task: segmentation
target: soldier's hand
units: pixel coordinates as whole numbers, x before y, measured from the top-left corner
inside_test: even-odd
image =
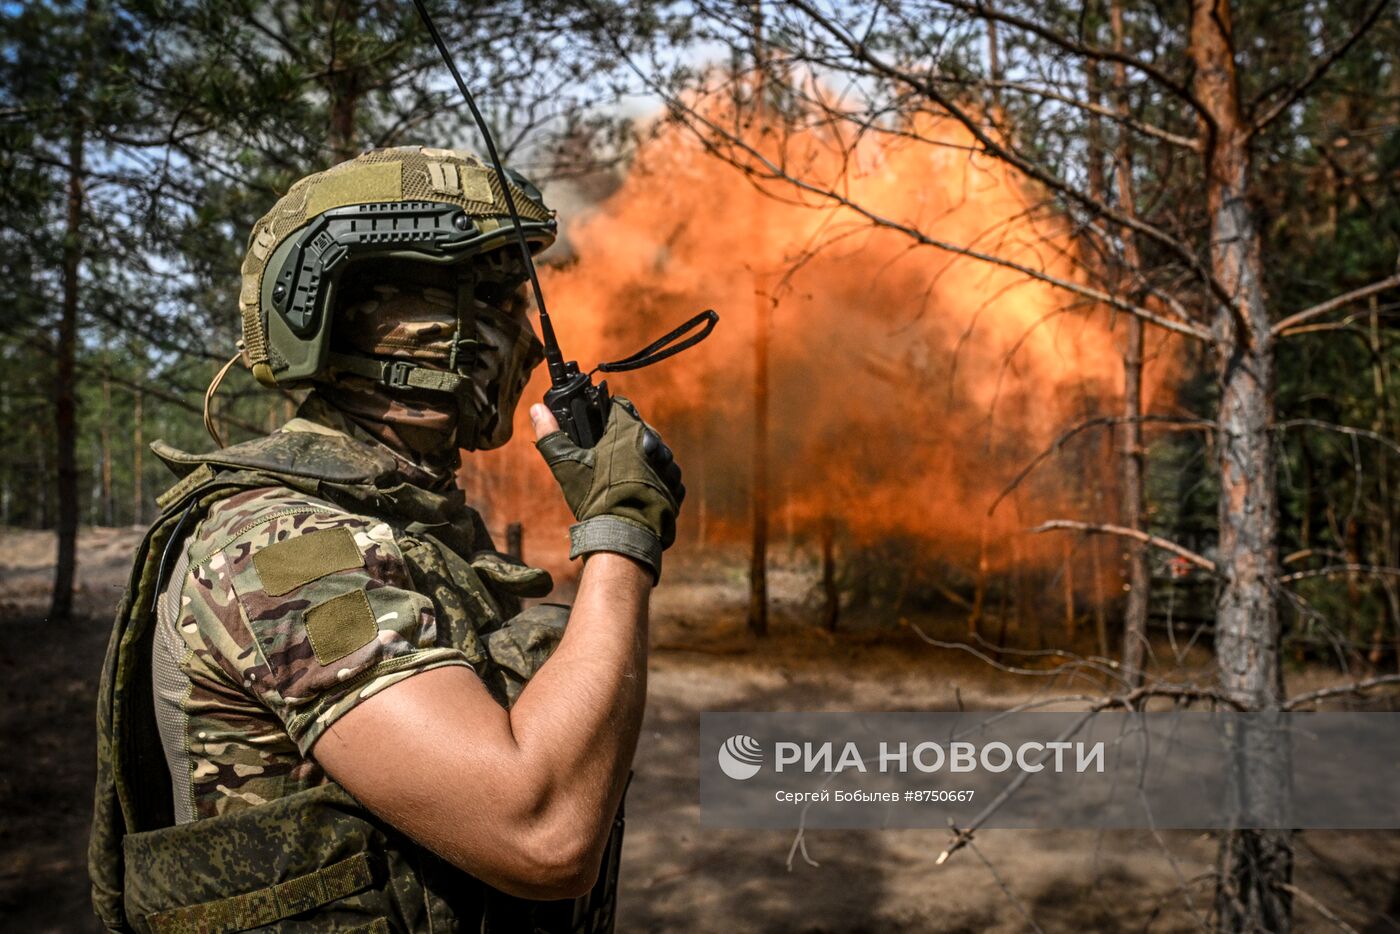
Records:
[[[598,551],[614,551],[647,563],[659,579],[662,551],[674,542],[676,516],[685,494],[681,471],[672,452],[657,432],[643,421],[631,401],[615,396],[605,432],[595,447],[587,450],[573,443],[544,405],[535,404],[530,411],[539,449],[579,523],[571,528],[571,557]]]

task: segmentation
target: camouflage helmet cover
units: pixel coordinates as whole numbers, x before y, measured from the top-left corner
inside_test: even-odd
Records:
[[[381,256],[453,266],[509,243],[515,234],[496,173],[471,152],[421,147],[369,150],[354,159],[300,180],[254,225],[242,269],[241,307],[244,361],[259,382],[269,386],[298,384],[322,374],[327,366],[334,288],[348,264]],[[552,244],[557,233],[554,216],[535,187],[516,173],[506,170],[529,245],[536,253]]]

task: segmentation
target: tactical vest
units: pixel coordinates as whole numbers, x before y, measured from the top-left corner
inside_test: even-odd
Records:
[[[499,702],[509,703],[558,641],[540,612],[517,615],[522,596],[543,596],[551,585],[547,574],[495,553],[480,517],[459,500],[438,496],[393,479],[393,458],[344,436],[290,431],[198,457],[158,444],[152,447],[183,478],[160,498],[161,513],[140,544],[108,647],[99,689],[97,782],[89,860],[95,910],[107,931],[147,934],[219,934],[236,931],[333,932],[611,932],[623,825],[619,809],[598,881],[584,898],[545,903],[514,898],[455,868],[368,811],[337,783],[329,783],[250,808],[176,825],[170,778],[155,719],[151,666],[156,600],[187,538],[214,503],[244,490],[280,486],[328,500],[346,509],[394,521],[415,587],[432,599],[439,616],[439,636],[462,650]]]

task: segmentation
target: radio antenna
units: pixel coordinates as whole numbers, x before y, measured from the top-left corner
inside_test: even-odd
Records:
[[[412,0],[416,9],[457,86],[483,139],[493,169],[500,184],[512,223],[518,247],[530,281],[539,317],[545,356],[551,377],[556,382],[567,377],[567,370],[548,312],[531,251],[528,244],[509,181],[500,158],[492,135],[485,120],[422,0]]]
[[[606,381],[593,385],[593,372],[619,372],[643,368],[689,348],[707,337],[719,319],[713,309],[702,312],[638,352],[616,361],[601,363],[592,371],[583,372],[576,361],[565,361],[555,334],[509,181],[489,129],[423,1],[412,1],[467,105],[486,146],[492,167],[500,183],[517,242],[532,288],[539,315],[541,337],[552,386],[545,394],[544,401],[565,432],[581,447],[592,448],[601,437],[607,423],[611,402]]]

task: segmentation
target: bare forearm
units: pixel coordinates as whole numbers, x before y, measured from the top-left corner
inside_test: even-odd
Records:
[[[617,809],[637,740],[645,701],[648,598],[652,584],[650,571],[628,558],[607,552],[588,557],[565,635],[549,661],[528,684],[510,711],[511,728],[521,755],[544,781],[550,808],[563,812],[567,823],[604,829]]]

